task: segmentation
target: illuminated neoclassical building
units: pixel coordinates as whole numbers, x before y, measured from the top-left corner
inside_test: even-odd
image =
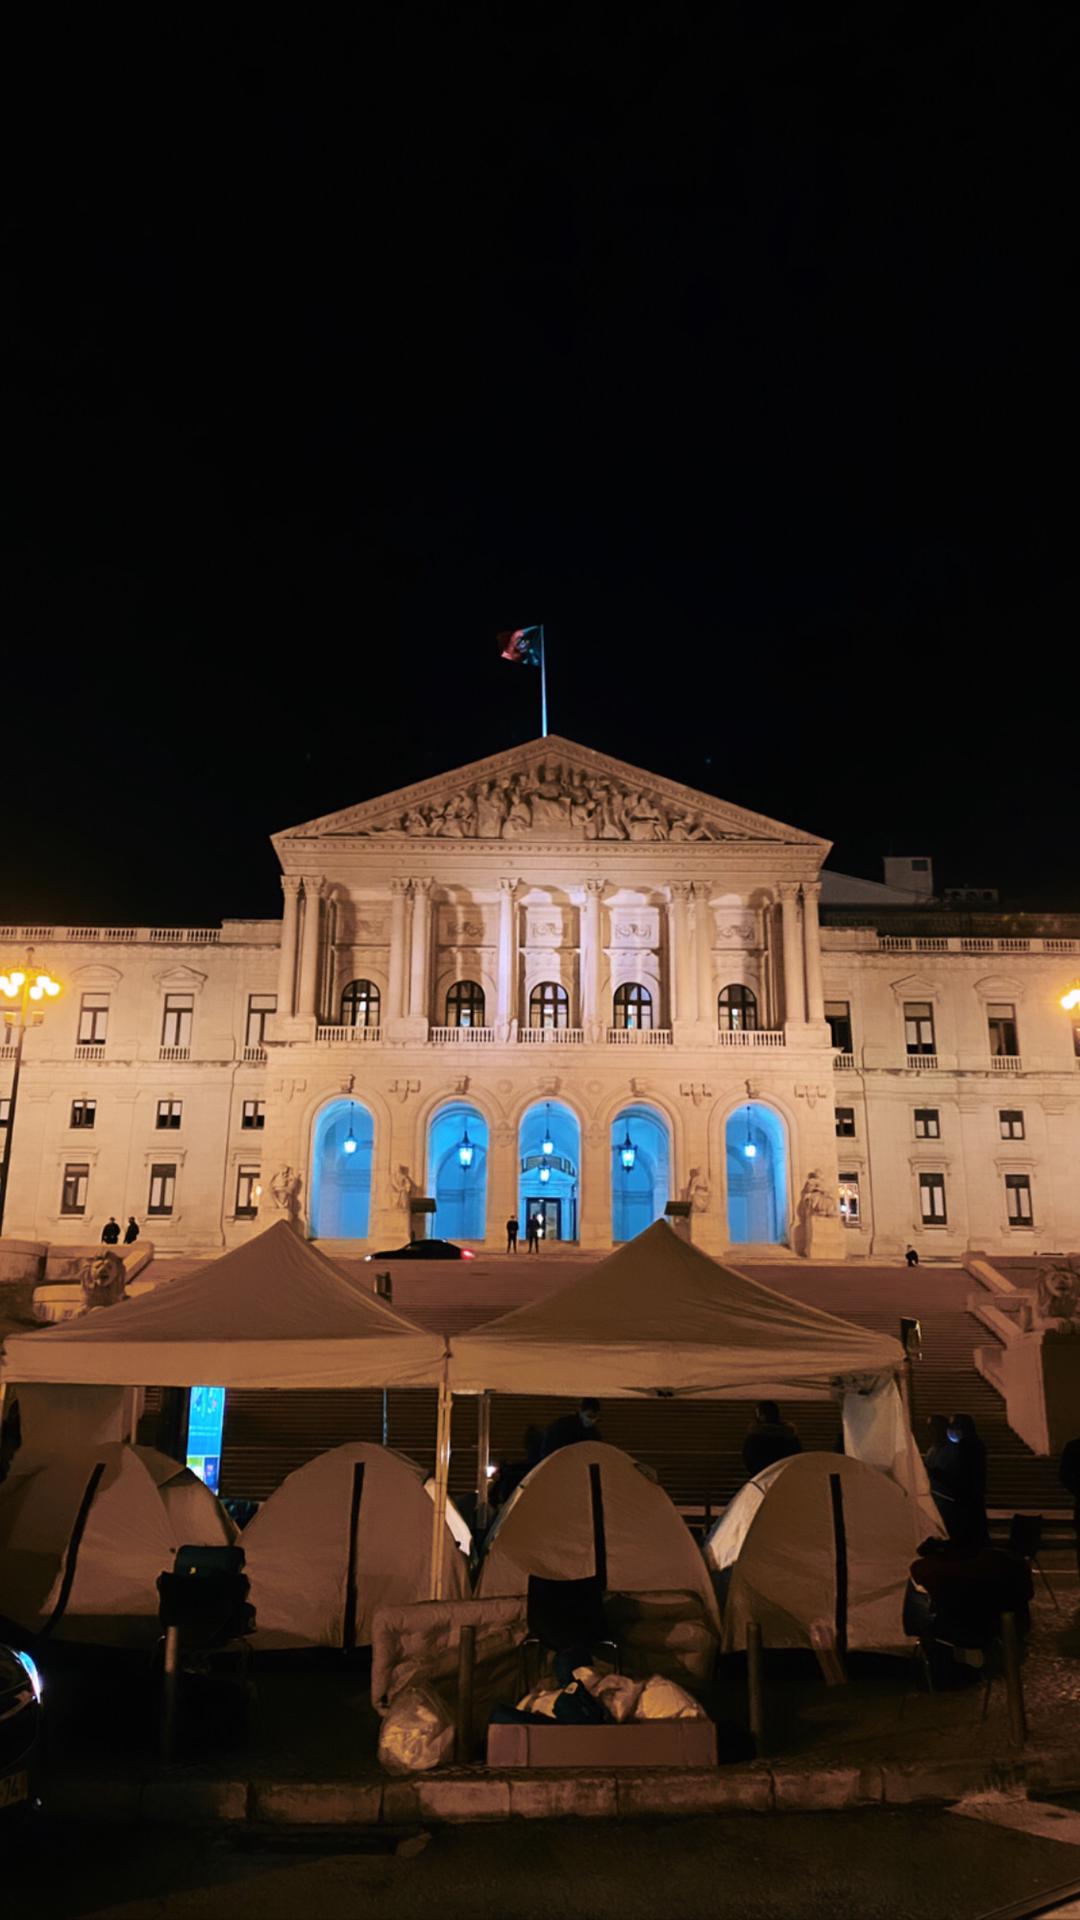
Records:
[[[4,1233],[53,1240],[96,1240],[107,1216],[134,1213],[162,1251],[210,1250],[239,1240],[281,1210],[322,1243],[364,1250],[401,1244],[416,1196],[434,1200],[436,1234],[501,1248],[507,1217],[542,1216],[546,1236],[600,1249],[636,1234],[674,1201],[689,1204],[692,1237],[708,1250],[767,1245],[823,1255],[955,1252],[969,1245],[1057,1248],[1080,1246],[1080,1085],[1072,1020],[1059,1008],[1080,944],[1060,918],[1049,932],[970,931],[972,915],[932,914],[919,861],[890,888],[821,873],[828,842],[552,736],[275,835],[285,904],[281,922],[226,921],[219,929],[6,928],[0,958],[20,958],[28,942],[66,990],[26,1042]]]

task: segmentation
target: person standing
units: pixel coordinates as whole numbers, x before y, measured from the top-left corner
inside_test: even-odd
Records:
[[[512,1252],[516,1255],[518,1242],[519,1222],[515,1214],[506,1220],[507,1245],[506,1250],[508,1254]]]
[[[538,1213],[531,1213],[527,1221],[527,1252],[538,1253],[541,1226],[542,1222]]]
[[[580,1401],[578,1409],[572,1413],[557,1418],[544,1433],[542,1444],[542,1458],[546,1459],[565,1446],[591,1440],[597,1442],[602,1440],[598,1425],[599,1411],[599,1400],[587,1396]]]
[[[906,1263],[909,1268],[913,1268],[919,1264],[919,1255],[915,1248],[909,1245],[904,1256]]]
[[[947,1432],[951,1458],[944,1484],[953,1496],[952,1514],[943,1513],[951,1540],[964,1551],[977,1552],[989,1546],[989,1533],[986,1509],[986,1447],[979,1436],[972,1415],[956,1413],[950,1416]]]
[[[929,1481],[931,1492],[947,1530],[951,1533],[950,1516],[954,1506],[955,1496],[951,1477],[953,1462],[953,1450],[948,1437],[948,1417],[940,1413],[932,1413],[926,1418],[927,1445],[923,1458]]]
[[[139,1237],[140,1229],[134,1216],[130,1216],[124,1233],[123,1240],[125,1245],[132,1245]]]
[[[110,1216],[101,1233],[101,1242],[109,1246],[114,1246],[119,1242],[121,1235],[120,1225],[114,1216]]]
[[[778,1404],[770,1400],[758,1403],[755,1410],[755,1419],[748,1431],[743,1444],[742,1457],[744,1468],[751,1479],[779,1460],[802,1452],[802,1444],[794,1425],[781,1419]]]

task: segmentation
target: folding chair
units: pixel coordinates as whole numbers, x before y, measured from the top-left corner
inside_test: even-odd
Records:
[[[1062,1611],[1059,1600],[1038,1558],[1042,1540],[1043,1520],[1042,1515],[1013,1514],[1007,1544],[1009,1550],[1022,1558],[1037,1569],[1057,1611]]]

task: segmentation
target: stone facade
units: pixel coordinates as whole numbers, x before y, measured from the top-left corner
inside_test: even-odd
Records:
[[[106,1218],[134,1212],[161,1251],[210,1251],[245,1237],[282,1211],[319,1236],[314,1176],[320,1124],[333,1102],[369,1116],[370,1182],[363,1248],[398,1244],[408,1234],[408,1194],[433,1190],[432,1125],[447,1108],[475,1115],[485,1134],[485,1241],[496,1245],[523,1189],[523,1116],[550,1102],[571,1116],[579,1142],[571,1220],[583,1246],[610,1247],[619,1164],[611,1143],[625,1111],[654,1114],[666,1138],[668,1197],[691,1201],[693,1238],[712,1252],[758,1235],[731,1228],[741,1129],[763,1114],[782,1169],[770,1239],[819,1256],[959,1249],[1080,1245],[1080,1201],[1072,1175],[1080,1144],[1080,1086],[1070,1021],[1057,1004],[1074,971],[1073,940],[896,940],[868,928],[820,927],[818,906],[827,842],[553,737],[276,835],[285,905],[282,922],[225,922],[220,929],[0,929],[0,960],[21,960],[27,945],[64,985],[64,996],[26,1036],[4,1233],[53,1241],[96,1239]],[[908,1053],[909,1022],[929,1019],[934,1048]],[[999,1048],[1003,1007],[1013,1008],[1012,1053]],[[916,1132],[915,1109],[937,1113],[936,1132]],[[5,1092],[13,1049],[0,1049],[0,1093]]]

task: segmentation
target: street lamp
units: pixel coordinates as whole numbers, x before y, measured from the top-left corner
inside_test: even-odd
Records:
[[[632,1170],[636,1161],[636,1148],[631,1139],[627,1122],[624,1140],[620,1149],[620,1158],[623,1169],[627,1172]]]
[[[1076,981],[1072,986],[1060,999],[1060,1005],[1064,1010],[1072,1011],[1080,1006],[1080,981]]]
[[[25,966],[12,968],[0,973],[0,1010],[4,1000],[18,1003],[18,1010],[2,1011],[5,1029],[16,1034],[15,1059],[0,1175],[0,1233],[2,1231],[8,1184],[24,1036],[27,1026],[41,1022],[45,1003],[60,994],[61,986],[48,973],[35,967],[29,952]]]
[[[353,1103],[350,1103],[348,1135],[343,1143],[343,1152],[350,1155],[355,1154],[358,1144],[354,1137],[353,1126]]]
[[[743,1151],[745,1157],[752,1159],[757,1156],[757,1147],[751,1137],[751,1115],[749,1104],[746,1110],[746,1137]]]
[[[474,1146],[469,1137],[466,1122],[464,1126],[463,1136],[457,1151],[460,1165],[465,1172],[470,1168],[474,1157]]]
[[[546,1112],[544,1138],[541,1143],[541,1152],[545,1157],[549,1157],[553,1154],[554,1148],[550,1125],[550,1103],[546,1104]]]

